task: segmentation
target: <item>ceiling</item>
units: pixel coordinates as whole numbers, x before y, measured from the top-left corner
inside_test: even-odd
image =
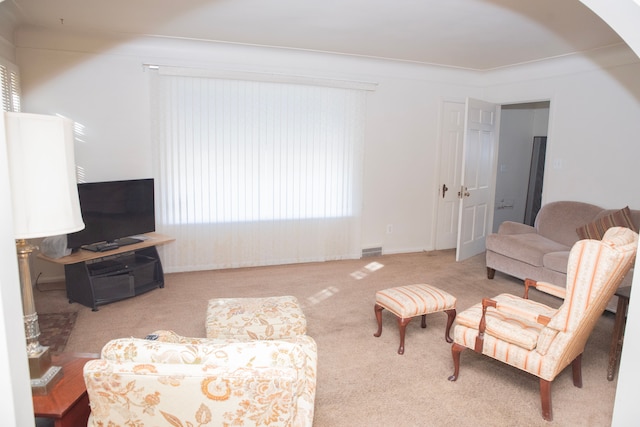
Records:
[[[0,13],[11,14],[18,25],[24,24],[77,31],[125,33],[133,36],[141,34],[319,51],[440,65],[479,70],[487,70],[624,43],[617,34],[578,0],[106,0],[6,0],[0,4]]]

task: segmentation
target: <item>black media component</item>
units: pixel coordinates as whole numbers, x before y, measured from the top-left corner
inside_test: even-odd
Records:
[[[91,261],[81,262],[65,265],[65,271],[67,296],[70,303],[80,303],[97,311],[99,306],[139,295],[154,289],[164,287],[164,274],[158,253],[154,246],[109,256]]]
[[[154,188],[154,182],[152,178],[142,179],[99,182],[78,184],[78,192],[83,220],[85,224],[85,229],[67,235],[67,247],[74,250],[81,247],[88,250],[99,252],[115,249],[122,246],[140,241],[129,237],[155,231]]]

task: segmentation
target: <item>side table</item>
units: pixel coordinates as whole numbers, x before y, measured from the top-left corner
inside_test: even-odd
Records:
[[[83,377],[83,368],[86,362],[99,357],[99,354],[87,353],[62,353],[52,356],[53,365],[62,367],[63,377],[47,395],[32,396],[35,417],[54,419],[54,427],[69,427],[86,426],[90,412],[89,401]]]
[[[631,286],[629,286],[619,287],[615,294],[618,298],[618,302],[617,306],[610,350],[607,377],[609,381],[613,380],[615,371],[619,360],[622,349],[624,331],[625,329],[627,309],[629,304]]]

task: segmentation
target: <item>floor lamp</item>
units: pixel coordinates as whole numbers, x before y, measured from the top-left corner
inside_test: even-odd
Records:
[[[62,376],[61,367],[52,366],[49,348],[39,344],[40,329],[34,300],[30,266],[30,255],[37,248],[28,243],[27,239],[61,235],[84,229],[84,224],[81,216],[77,190],[74,154],[74,124],[71,120],[55,116],[5,112],[4,116],[14,231],[16,242],[22,299],[27,351],[33,394],[47,394]]]

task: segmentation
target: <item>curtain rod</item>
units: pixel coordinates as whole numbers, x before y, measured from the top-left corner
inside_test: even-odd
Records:
[[[161,75],[166,75],[192,77],[198,77],[234,80],[254,81],[311,85],[316,86],[373,91],[377,89],[378,83],[333,79],[318,77],[270,73],[254,72],[230,70],[220,70],[182,67],[149,64],[143,64],[143,69],[147,69],[156,71]]]

